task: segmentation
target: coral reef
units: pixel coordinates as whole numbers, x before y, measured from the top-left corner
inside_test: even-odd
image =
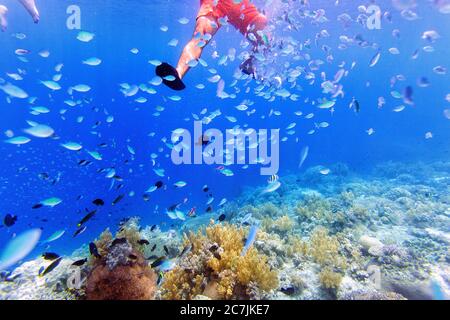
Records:
[[[112,243],[113,239],[113,234],[111,233],[109,228],[108,228],[100,234],[99,238],[94,241],[98,250],[99,255],[103,257],[104,256],[106,256],[109,251],[111,243]],[[91,259],[95,259],[92,256]]]
[[[11,273],[10,278],[14,278],[14,281],[0,281],[0,300],[74,300],[81,296],[75,292],[67,289],[67,281],[73,271],[71,264],[75,261],[71,259],[63,259],[58,267],[44,277],[38,277],[39,271],[46,263],[42,258],[38,258],[24,263],[18,267]]]
[[[276,219],[270,218],[272,217],[267,217],[262,220],[262,229],[268,232],[275,232],[280,234],[283,235],[287,233],[293,229],[295,225],[295,221],[289,216],[288,215],[284,215]]]
[[[329,267],[325,267],[319,274],[319,279],[324,288],[329,289],[335,289],[339,288],[340,285],[343,277],[340,273],[333,271],[333,269]]]
[[[115,236],[108,228],[94,242],[101,258],[90,257],[88,264],[74,268],[72,262],[88,257],[90,249],[85,245],[68,257],[64,257],[59,266],[45,277],[38,277],[39,269],[48,265],[48,261],[38,258],[24,263],[8,275],[0,278],[0,299],[194,299],[198,300],[219,299],[313,299],[372,300],[436,299],[431,285],[438,285],[445,298],[450,298],[450,248],[450,163],[438,162],[429,164],[389,163],[375,167],[373,175],[356,175],[343,165],[330,166],[331,172],[327,177],[317,173],[318,168],[311,168],[300,175],[281,176],[282,188],[269,195],[261,195],[261,187],[253,188],[247,187],[240,197],[228,203],[213,214],[202,214],[185,222],[182,227],[163,230],[155,226],[140,228],[138,217],[124,220]],[[245,256],[241,255],[249,225],[261,223],[256,240]],[[163,255],[174,269],[159,271],[161,284],[157,285],[156,274],[148,265]],[[79,272],[81,287],[73,288],[69,281],[75,272]],[[226,214],[228,223],[213,224],[218,214]]]
[[[93,269],[88,277],[86,287],[86,299],[91,300],[149,300],[153,299],[155,294],[157,277],[153,270],[149,268],[147,263],[143,257],[137,252],[135,261],[129,262],[123,264],[121,259],[116,259],[116,263],[111,270],[111,264],[99,264]],[[107,255],[110,258],[112,251]]]
[[[258,252],[255,248],[251,248],[246,255],[241,255],[243,247],[243,240],[246,234],[245,230],[229,224],[217,225],[209,225],[203,232],[191,233],[185,236],[185,242],[193,247],[190,253],[184,256],[174,270],[167,273],[162,286],[162,299],[192,299],[198,295],[204,295],[216,299],[249,299],[258,295],[262,292],[267,292],[278,287],[278,279],[276,271],[270,270],[267,264],[267,258]]]
[[[111,232],[107,228],[95,243],[99,252],[100,258],[91,258],[92,269],[87,278],[86,283],[86,299],[91,300],[150,300],[155,297],[157,277],[155,273],[149,266],[143,254],[143,246],[138,243],[141,238],[138,221],[131,219],[124,223],[116,234],[115,239],[123,239],[119,242],[114,244]]]
[[[118,239],[123,238],[127,239],[128,243],[135,249],[143,253],[143,246],[139,245],[138,241],[142,239],[142,237],[140,231],[139,221],[139,217],[135,217],[128,219],[126,222],[121,225],[117,233],[116,234],[116,238]]]

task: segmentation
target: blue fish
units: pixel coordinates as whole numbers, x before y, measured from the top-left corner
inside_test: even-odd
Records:
[[[251,228],[244,247],[242,251],[241,256],[245,256],[248,251],[253,244],[256,238],[257,233],[259,229],[259,224],[256,224],[251,227]]]
[[[431,285],[433,300],[446,300],[445,295],[441,287],[437,281],[432,281]]]

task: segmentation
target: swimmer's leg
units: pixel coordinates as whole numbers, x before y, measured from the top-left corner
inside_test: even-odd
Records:
[[[164,84],[175,90],[183,90],[185,86],[182,80],[190,68],[188,64],[191,60],[198,60],[201,56],[204,46],[200,47],[198,44],[202,41],[201,37],[197,37],[198,34],[204,35],[207,34],[214,36],[218,29],[215,19],[205,16],[200,16],[197,20],[193,37],[184,48],[176,68],[166,63],[162,64],[156,68],[156,74],[163,78],[170,76],[175,77],[175,80],[171,81],[167,80],[163,80]],[[205,46],[210,40],[209,38],[206,42]]]
[[[38,23],[40,19],[40,16],[34,0],[19,0],[26,9],[33,19],[34,23]]]
[[[183,78],[190,68],[188,63],[193,60],[198,60],[201,56],[203,49],[209,42],[218,30],[218,26],[214,18],[206,16],[202,16],[197,19],[196,25],[193,37],[185,47],[177,65],[177,70],[181,78]],[[204,46],[200,47],[199,44],[202,39],[197,35],[199,34],[203,35],[207,34],[211,35],[210,39],[202,41],[206,42]]]
[[[8,23],[7,22],[7,18],[6,18],[8,10],[6,6],[2,5],[0,5],[0,27],[2,31],[6,31]]]

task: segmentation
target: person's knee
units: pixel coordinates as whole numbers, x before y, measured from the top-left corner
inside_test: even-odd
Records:
[[[266,16],[262,14],[259,14],[256,18],[252,23],[253,24],[256,31],[260,31],[265,29],[266,28],[268,24],[268,20]]]
[[[206,16],[202,16],[197,19],[196,32],[197,33],[199,33],[203,35],[208,34],[214,34],[217,29],[217,24],[213,18]]]

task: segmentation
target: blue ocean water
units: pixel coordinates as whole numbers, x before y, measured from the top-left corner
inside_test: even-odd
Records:
[[[136,84],[147,83],[154,77],[154,66],[147,61],[155,59],[175,64],[184,44],[191,38],[199,1],[173,1],[68,1],[48,0],[39,4],[41,22],[35,25],[16,1],[2,0],[9,8],[9,31],[0,34],[0,77],[20,87],[37,99],[34,105],[48,107],[50,114],[30,115],[30,103],[25,99],[12,99],[8,103],[6,94],[0,92],[0,130],[22,135],[28,120],[50,125],[58,136],[59,140],[33,138],[30,143],[20,146],[1,143],[0,188],[0,215],[13,214],[19,218],[15,226],[0,228],[0,243],[4,243],[14,235],[31,228],[43,228],[42,240],[59,230],[66,230],[66,235],[50,245],[52,250],[67,255],[83,244],[91,241],[107,227],[115,228],[122,219],[131,216],[140,216],[143,225],[159,224],[164,230],[182,224],[167,217],[166,207],[189,199],[183,208],[197,207],[199,215],[205,211],[207,198],[201,187],[207,184],[217,202],[224,198],[231,200],[239,195],[245,186],[258,186],[266,183],[267,177],[259,175],[259,166],[251,166],[247,169],[231,166],[235,176],[227,177],[219,173],[216,166],[175,166],[170,159],[170,150],[160,139],[170,139],[172,131],[178,128],[193,129],[193,113],[198,114],[205,108],[210,112],[220,109],[223,114],[207,126],[225,130],[239,125],[257,129],[281,129],[281,137],[289,138],[280,144],[280,177],[297,171],[302,147],[309,146],[310,150],[305,166],[345,163],[362,175],[376,164],[388,161],[406,162],[449,160],[450,122],[442,113],[450,107],[445,98],[449,92],[449,74],[441,75],[432,72],[435,66],[448,67],[450,20],[429,2],[421,1],[415,10],[420,17],[412,22],[403,18],[390,1],[375,1],[384,10],[392,13],[392,23],[383,19],[381,30],[369,30],[356,22],[346,29],[336,19],[341,13],[358,16],[358,5],[367,3],[348,2],[337,5],[331,1],[311,1],[311,10],[325,9],[329,22],[316,24],[305,23],[304,28],[289,35],[302,43],[322,30],[327,30],[331,37],[319,40],[319,45],[312,44],[308,54],[314,59],[327,60],[322,45],[331,47],[335,62],[321,66],[314,85],[299,81],[303,89],[297,102],[279,97],[272,103],[252,92],[259,85],[255,80],[248,85],[252,90],[246,94],[243,83],[235,99],[221,99],[216,96],[217,85],[206,80],[212,75],[208,69],[215,68],[227,85],[232,83],[234,72],[239,66],[239,60],[221,66],[212,56],[213,51],[224,56],[231,47],[240,52],[241,35],[230,26],[222,28],[215,37],[213,43],[205,49],[203,58],[209,64],[208,68],[196,67],[185,78],[188,89],[178,94],[161,85],[155,86],[156,94],[140,93],[133,97],[125,97],[120,91],[120,83]],[[324,98],[320,85],[320,72],[325,72],[332,79],[342,61],[347,69],[355,61],[357,66],[342,80],[345,96],[337,99],[334,114],[306,102]],[[378,64],[371,68],[368,64],[378,49],[352,46],[344,50],[338,50],[339,36],[361,34],[369,43],[378,43],[382,54]],[[81,8],[81,29],[95,34],[95,38],[87,43],[76,40],[79,31],[66,28],[67,7],[73,3]],[[392,112],[393,108],[404,103],[390,96],[393,89],[402,92],[408,85],[414,88],[414,106],[409,106],[401,113]],[[98,198],[104,199],[106,203],[87,224],[87,230],[76,238],[72,237],[78,223],[88,211],[95,209],[92,201]],[[78,84],[88,84],[92,89],[87,93],[73,93],[73,100],[83,100],[80,105],[72,108],[63,102],[69,98],[67,88]],[[39,82],[53,78],[58,63],[63,63],[61,83],[62,90],[52,92]],[[51,197],[59,197],[63,202],[53,208],[31,209],[34,204]],[[99,170],[113,167],[122,179],[110,191],[111,181]],[[144,201],[141,195],[158,180],[164,181],[168,188],[151,193],[149,201]],[[250,116],[234,108],[246,99],[253,101],[254,114]],[[427,30],[437,30],[442,37],[431,45],[420,37]],[[59,145],[67,141],[76,141],[84,147],[80,152],[68,151]],[[312,135],[307,134],[317,122],[330,122],[330,127],[318,130]],[[99,57],[103,62],[94,68],[81,62],[91,57]],[[10,80],[5,73],[17,73],[19,69],[24,70],[23,81]],[[358,99],[361,108],[359,114],[348,108],[352,98]],[[30,50],[25,63],[17,58],[16,49]],[[422,89],[415,83],[419,77],[427,77],[431,85]],[[285,129],[292,121],[297,123],[295,136],[288,136]],[[295,111],[316,114],[312,121],[295,115]],[[101,152],[103,161],[93,160],[86,150]],[[390,78],[402,74],[407,80],[397,82],[391,89]],[[381,109],[377,107],[377,98],[384,96],[387,104]],[[189,184],[183,188],[173,188],[173,183],[182,180]],[[89,160],[94,163],[84,168],[78,165],[79,160]],[[164,168],[165,178],[155,175],[154,168]],[[142,105],[134,100],[143,95],[149,100]],[[118,195],[126,195],[116,206],[111,203]],[[37,53],[47,49],[51,55],[45,59]],[[400,55],[389,54],[388,48],[399,48]],[[158,117],[154,115],[157,105],[165,108]],[[434,46],[434,52],[428,53],[422,49],[428,45]],[[223,115],[237,117],[237,123],[231,123]],[[394,29],[400,30],[400,39],[391,36]],[[176,47],[167,46],[172,39],[180,41]],[[47,172],[51,179],[45,181],[38,176]],[[421,53],[416,60],[410,59],[416,49]],[[176,94],[181,97],[181,101],[173,101],[168,98]],[[114,121],[108,124],[106,112],[114,117]],[[188,17],[189,23],[181,24],[178,19]],[[22,41],[16,37],[17,33],[27,34]],[[41,254],[41,245],[30,256]],[[281,115],[271,115],[270,109],[280,111]],[[433,139],[424,139],[427,132],[432,132]],[[200,83],[206,86],[202,91],[194,86]],[[262,4],[268,14],[273,7]],[[372,136],[365,132],[371,128],[376,131]],[[162,25],[169,27],[167,33],[160,30]],[[135,156],[129,152],[128,145],[135,149]],[[159,154],[152,164],[151,153]],[[136,55],[129,51],[134,48],[140,49]],[[59,181],[53,185],[50,181],[59,176]],[[282,37],[284,32],[276,29],[277,36]],[[290,61],[300,66],[304,61]],[[84,117],[78,124],[77,117]]]

